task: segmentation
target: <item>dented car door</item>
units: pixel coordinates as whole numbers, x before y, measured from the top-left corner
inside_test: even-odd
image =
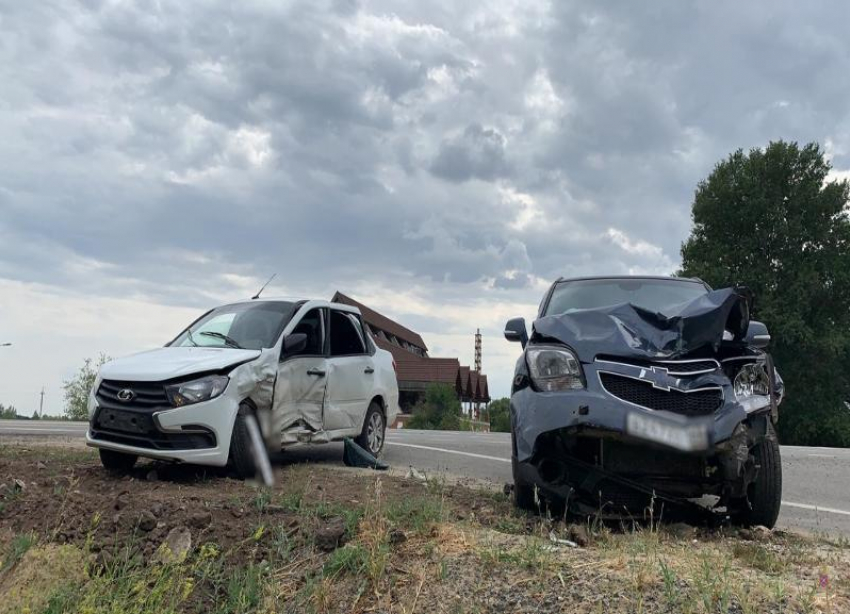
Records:
[[[374,385],[373,379],[375,370],[372,357],[368,353],[367,344],[359,317],[354,313],[333,309],[330,313],[330,351],[328,360],[329,372],[328,388],[326,397],[325,430],[350,430],[353,434],[360,431],[370,399],[369,395]]]
[[[299,426],[309,431],[321,431],[323,427],[323,413],[328,380],[327,347],[327,309],[317,308],[307,312],[295,326],[291,334],[305,334],[307,338],[305,348],[288,355],[282,350],[279,364],[274,396],[272,433],[281,433]]]

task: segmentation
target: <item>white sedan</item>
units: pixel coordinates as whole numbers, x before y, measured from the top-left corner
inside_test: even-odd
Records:
[[[300,301],[255,299],[217,307],[200,317],[165,347],[118,359],[102,365],[89,400],[90,425],[86,439],[88,445],[99,448],[101,461],[108,470],[129,470],[139,457],[216,466],[231,463],[238,474],[246,478],[255,474],[246,417],[254,415],[270,452],[297,443],[323,443],[351,437],[376,456],[382,451],[387,425],[392,423],[398,412],[398,388],[392,354],[375,347],[362,322],[358,308],[319,300]]]

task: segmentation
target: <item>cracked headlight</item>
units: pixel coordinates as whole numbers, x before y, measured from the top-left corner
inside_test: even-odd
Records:
[[[755,396],[769,396],[769,383],[767,374],[763,366],[757,363],[752,363],[743,365],[735,377],[733,385],[735,395],[738,401]]]
[[[539,390],[548,392],[555,391],[584,389],[581,365],[573,352],[563,347],[543,346],[529,346],[526,352],[526,356],[532,381]]]
[[[175,407],[180,407],[213,399],[223,393],[227,386],[229,378],[225,376],[210,376],[171,386],[165,388],[166,393],[171,403]]]

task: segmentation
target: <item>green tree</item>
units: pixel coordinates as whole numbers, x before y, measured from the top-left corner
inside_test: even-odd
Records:
[[[460,430],[461,405],[453,387],[443,384],[435,384],[428,387],[423,399],[413,408],[413,415],[408,424],[409,428],[419,429],[442,430]]]
[[[716,288],[739,283],[749,286],[756,296],[753,317],[767,323],[772,336],[771,351],[786,385],[786,398],[781,407],[779,429],[782,442],[809,445],[850,446],[850,414],[845,403],[850,396],[850,210],[850,186],[847,181],[826,181],[831,167],[817,143],[804,146],[781,141],[771,143],[764,150],[738,151],[716,165],[709,177],[698,186],[692,208],[693,228],[681,251],[683,262],[681,274],[702,278]]]
[[[4,406],[0,403],[0,419],[17,419],[17,409],[13,406]]]
[[[490,432],[510,432],[511,427],[510,420],[510,400],[507,398],[501,398],[491,402],[488,408],[490,423]]]
[[[63,386],[65,407],[64,412],[68,419],[75,420],[86,420],[88,416],[88,399],[94,385],[99,367],[111,359],[102,352],[96,361],[90,358],[86,358],[83,365],[74,377],[65,381]]]

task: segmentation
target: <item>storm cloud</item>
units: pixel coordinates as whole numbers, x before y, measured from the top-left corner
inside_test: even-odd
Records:
[[[506,393],[515,349],[499,340],[503,316],[532,314],[546,283],[561,275],[605,273],[670,273],[678,264],[678,247],[689,231],[692,191],[718,160],[735,149],[761,146],[776,138],[823,143],[840,173],[850,168],[850,45],[845,32],[850,10],[843,2],[592,3],[503,0],[495,3],[354,1],[276,2],[16,2],[0,0],[0,281],[0,335],[21,346],[48,347],[52,334],[83,325],[70,314],[48,319],[40,330],[23,325],[21,301],[58,301],[72,295],[77,308],[130,300],[177,310],[156,331],[179,328],[186,311],[246,296],[274,271],[273,293],[327,297],[338,288],[399,318],[422,323],[430,346],[470,362],[474,329],[485,332],[485,365],[496,393]],[[50,360],[54,381],[109,342],[93,333],[71,353],[56,353]],[[29,403],[39,382],[21,366],[0,388],[0,402]],[[143,340],[129,334],[113,350],[128,351]],[[35,356],[18,353],[18,366]]]

